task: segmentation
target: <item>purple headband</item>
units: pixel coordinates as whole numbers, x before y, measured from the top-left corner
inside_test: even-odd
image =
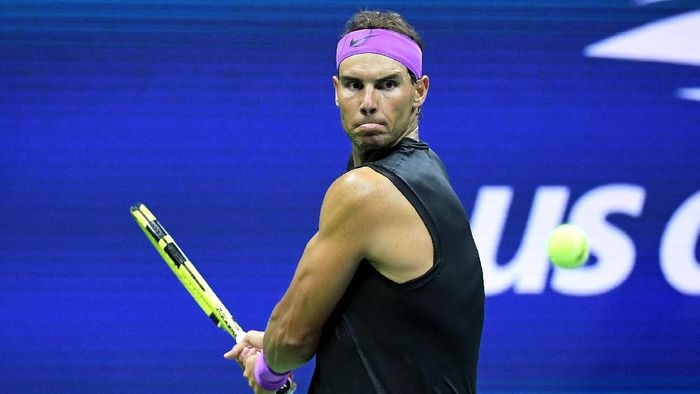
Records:
[[[383,29],[364,29],[350,32],[343,36],[337,44],[336,61],[337,69],[342,61],[351,56],[364,53],[372,53],[382,55],[398,61],[414,73],[417,78],[422,77],[422,52],[418,44],[407,36],[391,30]]]

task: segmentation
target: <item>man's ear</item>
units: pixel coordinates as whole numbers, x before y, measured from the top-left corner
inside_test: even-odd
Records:
[[[427,75],[423,75],[422,77],[418,79],[414,85],[415,90],[414,105],[415,108],[421,107],[426,100],[429,88],[429,78]]]
[[[339,107],[338,96],[339,80],[337,76],[335,75],[333,75],[332,77],[334,88],[335,104],[338,108]]]

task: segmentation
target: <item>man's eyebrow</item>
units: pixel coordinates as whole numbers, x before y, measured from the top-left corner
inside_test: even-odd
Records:
[[[397,72],[377,79],[377,81],[381,82],[383,81],[390,80],[394,80],[401,79],[401,74]]]
[[[341,82],[358,81],[360,81],[360,78],[350,76],[342,75],[344,76],[340,76],[339,78]]]
[[[396,72],[377,78],[375,81],[380,82],[388,80],[397,80],[401,79],[401,74],[400,72]],[[362,77],[358,77],[347,75],[343,75],[339,77],[339,80],[343,82],[354,81],[363,81]]]

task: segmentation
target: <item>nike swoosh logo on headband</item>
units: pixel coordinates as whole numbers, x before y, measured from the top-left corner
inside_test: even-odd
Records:
[[[350,43],[349,44],[350,47],[358,47],[364,45],[368,39],[372,37],[376,37],[378,35],[373,35],[371,34],[364,37],[357,39],[351,39]]]

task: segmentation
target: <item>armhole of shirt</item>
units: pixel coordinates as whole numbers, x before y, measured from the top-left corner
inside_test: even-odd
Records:
[[[437,229],[431,216],[422,201],[411,187],[397,174],[391,170],[383,166],[372,163],[361,165],[368,167],[387,178],[400,192],[414,208],[423,222],[427,229],[431,238],[433,246],[433,263],[431,268],[421,275],[408,281],[402,283],[398,283],[390,279],[385,276],[370,264],[370,267],[379,275],[393,286],[410,289],[419,287],[428,282],[434,277],[441,266],[442,258],[440,248],[440,239],[438,235]]]

